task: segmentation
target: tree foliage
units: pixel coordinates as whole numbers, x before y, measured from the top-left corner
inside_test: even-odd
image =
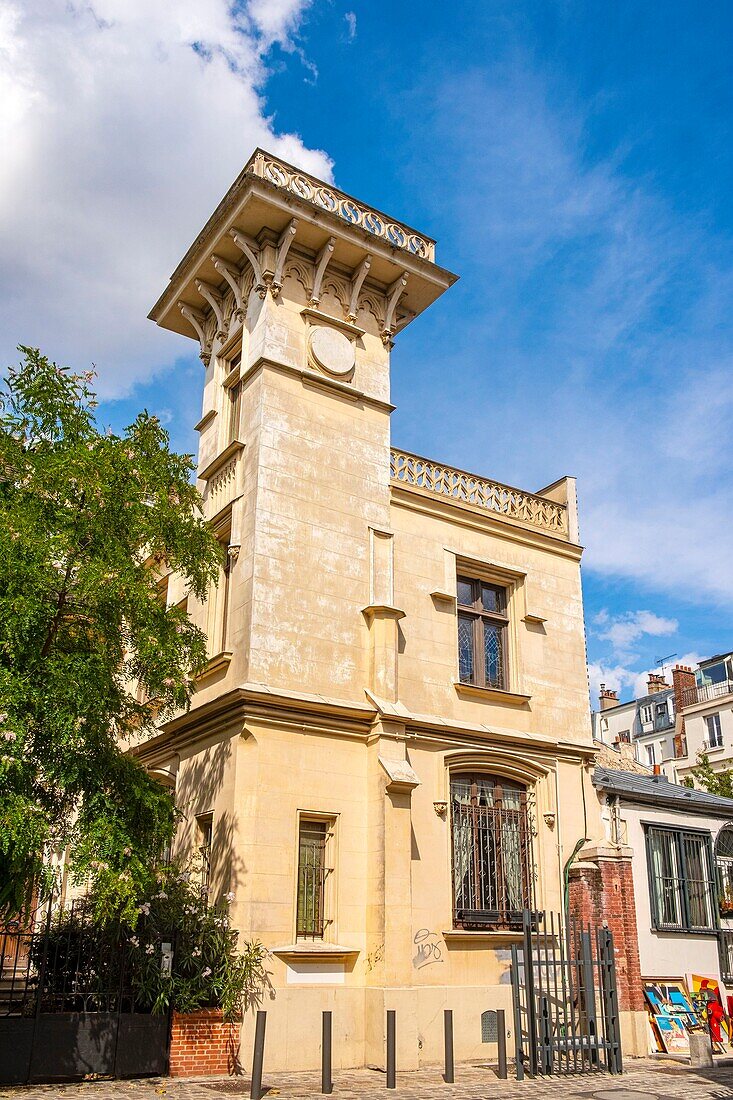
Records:
[[[157,418],[143,411],[121,435],[101,431],[96,421],[92,373],[77,374],[52,363],[35,349],[22,347],[23,363],[9,371],[0,399],[0,913],[21,910],[31,887],[48,886],[48,853],[67,849],[77,878],[93,878],[100,893],[130,906],[139,895],[146,868],[173,835],[174,810],[170,796],[125,749],[125,743],[189,704],[195,676],[206,662],[205,638],[180,607],[166,607],[157,590],[162,567],[182,575],[192,596],[202,600],[218,570],[220,549],[201,516],[200,497],[192,483],[193,459],[170,452],[168,436]]]
[[[714,770],[711,765],[708,756],[702,752],[698,757],[697,764],[691,769],[690,776],[682,780],[682,784],[690,788],[698,787],[711,794],[728,798],[733,798],[733,773],[730,769]]]
[[[173,1009],[186,1014],[207,1007],[222,1008],[225,1020],[238,1020],[247,1008],[259,1003],[269,983],[264,946],[257,941],[238,944],[238,932],[230,927],[228,907],[234,896],[230,894],[210,908],[193,872],[176,864],[151,866],[139,903],[126,920],[99,920],[105,903],[92,892],[80,902],[55,913],[48,932],[48,944],[39,936],[34,945],[37,972],[45,952],[48,962],[40,992],[42,998],[52,998],[67,1011],[78,1011],[95,1004],[106,1005],[110,989],[131,988],[137,1011],[158,1013]],[[161,949],[164,942],[172,946],[170,969],[161,967]]]

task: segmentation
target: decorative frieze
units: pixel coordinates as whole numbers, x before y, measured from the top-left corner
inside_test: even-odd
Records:
[[[391,449],[391,477],[393,482],[438,494],[459,502],[470,504],[537,527],[564,538],[568,537],[567,507],[563,504],[446,466],[412,454]]]

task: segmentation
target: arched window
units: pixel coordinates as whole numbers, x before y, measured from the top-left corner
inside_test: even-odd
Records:
[[[719,906],[721,916],[729,918],[733,917],[733,825],[726,825],[719,832],[715,846],[715,857],[717,873]]]
[[[479,773],[455,773],[451,779],[451,811],[454,911],[454,926],[458,928],[494,927],[512,927],[522,925],[522,910],[533,908],[533,877],[530,828],[526,788],[501,776]]]

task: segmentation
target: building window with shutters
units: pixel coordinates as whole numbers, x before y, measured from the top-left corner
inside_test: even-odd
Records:
[[[459,677],[461,683],[509,691],[508,647],[508,591],[506,587],[475,578],[459,576],[457,580]]]
[[[534,877],[527,789],[509,780],[487,774],[457,773],[450,778],[453,890],[453,920],[455,928],[521,927],[523,910],[534,910],[533,895]]]
[[[333,819],[313,817],[301,817],[299,822],[296,921],[296,935],[298,940],[323,940],[332,919],[330,912],[331,904],[331,886],[334,826]]]
[[[660,930],[715,931],[717,924],[716,891],[711,838],[710,833],[653,826],[646,826],[646,843],[653,928]]]

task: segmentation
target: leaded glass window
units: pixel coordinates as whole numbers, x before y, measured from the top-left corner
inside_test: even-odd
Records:
[[[461,682],[489,688],[508,690],[507,657],[507,635],[508,621],[506,588],[477,579],[457,577],[459,678]]]

